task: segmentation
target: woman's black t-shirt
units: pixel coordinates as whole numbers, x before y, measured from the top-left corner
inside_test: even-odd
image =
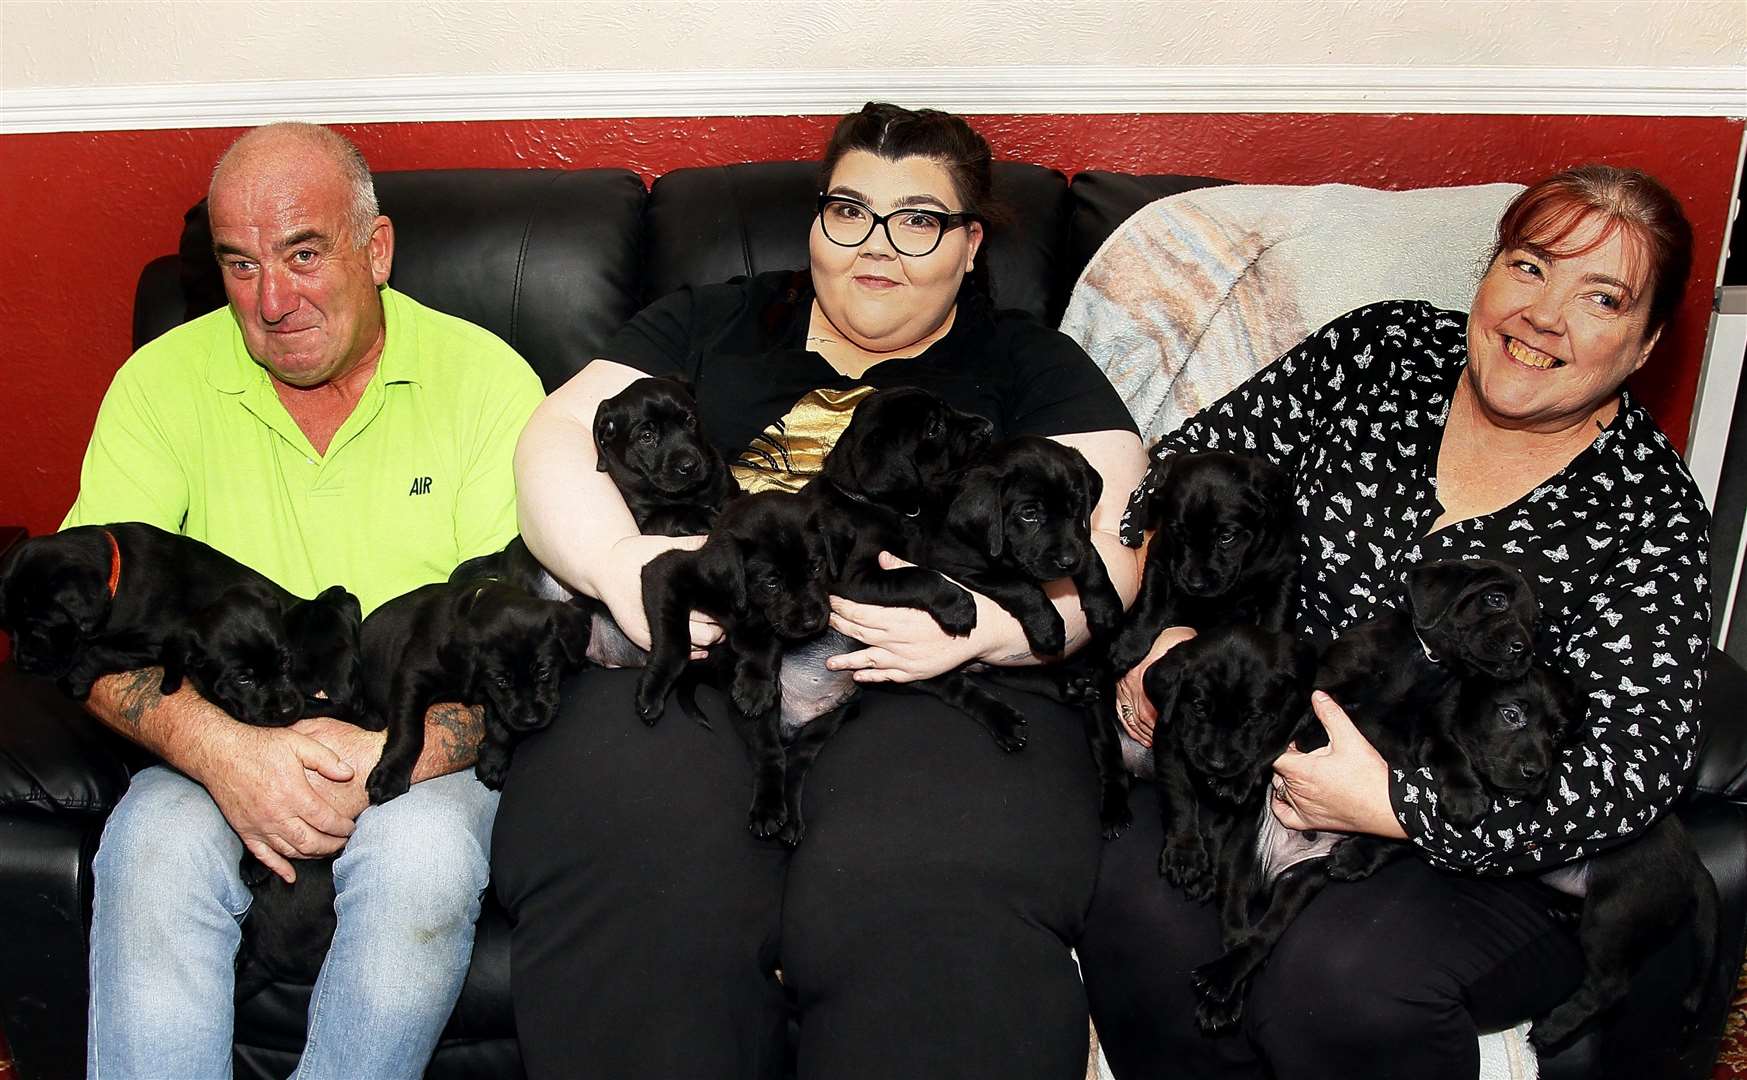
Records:
[[[990,418],[998,438],[1025,433],[1049,436],[1105,430],[1136,431],[1133,419],[1106,377],[1072,340],[1018,313],[995,312],[984,298],[968,289],[961,293],[953,327],[919,356],[882,361],[857,377],[844,376],[804,345],[814,296],[806,272],[780,271],[708,286],[681,289],[644,309],[603,348],[601,357],[653,375],[681,377],[692,384],[705,434],[731,463],[744,490],[796,489],[815,473],[860,400],[877,389],[908,385],[928,390],[955,407]]]

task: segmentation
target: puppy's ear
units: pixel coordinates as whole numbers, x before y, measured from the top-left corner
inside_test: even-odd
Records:
[[[1077,461],[1083,484],[1083,495],[1081,511],[1083,520],[1090,526],[1093,512],[1103,493],[1103,478],[1084,456],[1076,452]]]
[[[619,409],[612,400],[608,399],[598,406],[594,423],[594,437],[596,445],[597,459],[596,471],[603,472],[609,471],[606,461],[607,446],[617,437],[624,426],[624,421]]]
[[[1473,569],[1459,560],[1443,560],[1414,567],[1406,573],[1407,592],[1413,625],[1422,632],[1434,628],[1445,619],[1473,579]]]
[[[1580,736],[1587,717],[1587,699],[1573,679],[1560,670],[1549,667],[1542,668],[1552,700],[1550,704],[1557,712],[1558,721],[1555,732],[1556,742],[1565,743],[1573,740]]]
[[[1004,550],[1004,510],[1001,479],[994,469],[987,466],[976,466],[966,471],[962,479],[958,496],[954,498],[948,509],[946,525],[951,532],[984,552],[991,558],[999,558]]]
[[[357,624],[362,622],[361,601],[342,585],[334,585],[322,591],[316,599],[335,608],[349,623]]]
[[[838,542],[833,532],[825,527],[824,518],[816,507],[807,517],[805,527],[808,532],[816,541],[820,554],[823,559],[828,579],[834,582],[841,577],[848,554],[848,545]]]
[[[586,659],[592,620],[580,609],[571,605],[555,603],[551,617],[552,630],[566,658],[574,665],[579,665]]]
[[[174,633],[166,640],[160,658],[163,674],[159,688],[160,695],[170,695],[179,690],[184,680],[188,659],[194,647],[188,631],[184,629]]]
[[[1179,646],[1154,662],[1147,670],[1143,677],[1143,689],[1153,704],[1157,714],[1155,729],[1155,746],[1159,734],[1174,717],[1175,705],[1181,686],[1184,664]]]
[[[1250,482],[1264,505],[1267,519],[1271,522],[1276,522],[1289,514],[1294,503],[1291,475],[1286,471],[1261,458],[1250,458]]]
[[[695,565],[698,575],[708,587],[729,598],[731,608],[736,612],[744,611],[747,606],[747,585],[745,573],[745,558],[739,541],[729,534],[712,535],[695,553]]]

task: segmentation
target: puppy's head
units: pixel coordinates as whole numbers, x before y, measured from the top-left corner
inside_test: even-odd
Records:
[[[1250,571],[1277,562],[1295,534],[1295,511],[1289,475],[1265,460],[1221,452],[1178,454],[1166,460],[1163,476],[1148,502],[1149,526],[1158,529],[1148,560],[1162,559],[1173,586],[1192,597],[1218,597],[1234,589]]]
[[[830,613],[827,589],[836,574],[821,525],[817,500],[784,492],[760,492],[731,501],[723,511],[698,555],[699,571],[720,591],[731,598],[734,611],[765,619],[780,636],[791,639],[807,638],[824,630]]]
[[[1102,479],[1078,451],[1041,436],[1025,435],[1004,441],[964,474],[948,513],[947,527],[996,562],[1039,582],[1080,575],[1089,559],[1098,557],[1091,540],[1090,517],[1102,491]]]
[[[1496,679],[1515,679],[1525,674],[1533,660],[1533,645],[1538,606],[1533,590],[1520,572],[1505,564],[1488,560],[1444,560],[1415,567],[1406,574],[1408,598],[1414,628],[1432,656],[1461,673],[1477,673]]]
[[[534,598],[518,589],[495,583],[477,586],[460,597],[458,609],[467,626],[467,647],[471,650],[472,698],[484,701],[494,718],[513,730],[531,730],[547,726],[556,717],[560,702],[560,686],[565,675],[585,661],[588,642],[588,615],[573,605]]]
[[[1289,636],[1250,625],[1232,625],[1211,630],[1173,648],[1147,670],[1143,687],[1159,713],[1154,737],[1179,747],[1203,790],[1226,804],[1243,805],[1260,795],[1270,781],[1272,762],[1287,748],[1307,711],[1315,672],[1315,653]]]
[[[81,527],[50,535],[28,539],[14,546],[0,562],[0,628],[11,633],[13,654],[20,671],[55,679],[65,674],[77,658],[87,638],[101,625],[108,611],[111,551],[100,527]]]
[[[304,696],[292,677],[292,650],[280,598],[268,590],[251,585],[232,588],[199,612],[171,640],[167,649],[177,660],[166,659],[166,674],[178,660],[181,671],[205,698],[242,723],[266,727],[288,726],[303,716]]]
[[[349,719],[362,704],[362,680],[360,658],[361,605],[355,596],[338,584],[325,590],[312,600],[296,600],[286,611],[284,622],[292,657],[291,680],[303,697],[305,715],[330,715]]]
[[[704,491],[715,485],[727,469],[718,452],[701,435],[695,402],[688,386],[678,378],[640,378],[618,394],[603,400],[597,409],[594,425],[598,471],[607,471],[622,491],[680,497]]]
[[[1539,663],[1520,678],[1500,681],[1472,677],[1464,682],[1451,735],[1462,749],[1485,785],[1496,793],[1520,798],[1536,795],[1546,787],[1560,749],[1576,737],[1587,711],[1583,695],[1566,675]]]
[[[876,391],[861,402],[825,460],[822,475],[840,488],[906,514],[937,497],[941,488],[989,445],[993,427],[987,418],[956,410],[925,390],[906,387]]]

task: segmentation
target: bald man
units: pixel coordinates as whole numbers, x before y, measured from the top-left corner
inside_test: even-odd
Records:
[[[208,196],[209,222],[229,306],[168,332],[126,361],[106,394],[83,464],[79,495],[62,526],[141,520],[206,541],[303,596],[343,583],[370,609],[421,584],[443,580],[459,561],[499,549],[516,532],[511,461],[516,436],[542,395],[537,377],[511,348],[485,330],[427,308],[386,286],[395,249],[392,223],[379,212],[368,165],[349,141],[321,126],[282,123],[245,133],[217,163]],[[338,930],[312,996],[299,1077],[374,1078],[421,1075],[458,994],[470,957],[497,798],[471,775],[480,717],[459,705],[436,705],[427,715],[427,746],[406,796],[369,808],[362,786],[385,738],[332,720],[310,719],[284,730],[243,726],[188,688],[163,696],[157,669],[103,678],[87,705],[99,719],[168,763],[139,772],[105,826],[95,863],[87,1074],[92,1077],[225,1077],[231,1072],[235,954],[251,898],[237,871],[245,849],[289,881],[299,859],[335,854]]]

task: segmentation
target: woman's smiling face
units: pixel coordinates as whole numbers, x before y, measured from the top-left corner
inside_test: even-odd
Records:
[[[1476,290],[1468,325],[1469,362],[1466,376],[1483,409],[1497,423],[1526,430],[1559,431],[1581,423],[1614,397],[1625,378],[1644,363],[1658,335],[1647,333],[1649,301],[1645,259],[1636,238],[1623,227],[1602,238],[1606,220],[1592,213],[1557,243],[1564,256],[1526,243],[1499,252]]]
[[[821,310],[832,325],[862,349],[877,353],[906,348],[940,328],[952,311],[963,277],[971,270],[982,239],[981,225],[974,220],[944,233],[936,250],[919,257],[900,254],[892,247],[884,228],[874,228],[866,240],[856,247],[841,246],[825,236],[819,218],[815,217],[809,239],[811,277]],[[883,216],[903,206],[953,213],[964,209],[948,170],[933,159],[914,155],[891,160],[860,149],[845,153],[834,169],[825,193],[855,199]]]

